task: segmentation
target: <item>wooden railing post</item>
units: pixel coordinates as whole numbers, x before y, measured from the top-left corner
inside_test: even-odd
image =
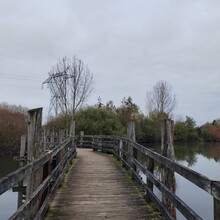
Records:
[[[18,198],[17,207],[19,208],[23,203],[23,197],[25,192],[24,189],[23,180],[19,182],[18,185]],[[24,158],[26,149],[26,135],[23,135],[21,138],[20,154],[20,158]],[[19,167],[22,167],[24,164],[24,160],[20,160],[19,163]]]
[[[26,139],[27,139],[26,135],[22,135],[21,138],[20,154],[20,157],[24,157],[25,156],[26,146]],[[21,162],[20,160],[19,165],[21,168],[24,164],[24,162],[22,161]]]
[[[43,149],[44,151],[48,150],[47,147],[47,128],[45,125],[43,128],[43,135],[42,139],[43,143]]]
[[[136,171],[136,167],[133,163],[133,158],[137,159],[137,150],[132,146],[133,145],[129,143],[128,147],[128,151],[130,159],[129,160],[130,168],[134,170],[135,171]],[[134,141],[136,140],[135,133],[135,121],[130,121],[129,123],[128,121],[127,130],[127,137],[130,141]]]
[[[73,120],[72,119],[70,126],[70,135],[71,143],[71,147],[73,147],[75,143],[75,139],[73,138],[75,138],[75,134],[76,122]]]
[[[123,152],[122,154],[123,146],[123,141],[121,138],[119,141],[119,157],[122,162],[123,156]]]
[[[42,115],[42,108],[37,108],[39,109],[33,109],[28,111],[28,139],[27,137],[28,143],[27,153],[28,161],[30,162],[34,161],[39,158],[39,157],[42,153],[41,133]]]
[[[64,140],[65,133],[64,130],[59,130],[59,144],[61,144]]]
[[[42,134],[41,136],[42,128],[41,129],[42,121],[42,108],[36,108],[38,109],[33,109],[28,111],[28,135],[27,139],[28,141],[27,152],[27,156],[28,162],[33,162],[39,158],[42,154],[43,149],[42,144]],[[29,199],[33,193],[35,191],[42,181],[43,176],[42,169],[39,169],[31,174],[27,182],[27,191],[26,195],[27,199]],[[30,219],[34,216],[37,210],[37,204],[30,210],[29,217]]]
[[[104,152],[103,149],[103,139],[102,138],[98,138],[98,149],[102,151],[100,152]]]
[[[75,135],[75,121],[71,121],[70,128],[70,137],[74,137]]]
[[[161,147],[162,155],[172,160],[176,159],[175,158],[173,142],[174,130],[174,122],[171,120],[165,120],[161,122]],[[174,194],[176,190],[176,184],[174,171],[172,171],[166,167],[162,165],[161,170],[161,179],[162,183],[166,185]],[[162,194],[162,199],[163,203],[167,208],[171,215],[175,218],[176,218],[176,210],[173,204],[163,195]]]
[[[214,199],[214,220],[220,220],[220,200],[217,200],[215,197]]]
[[[83,145],[83,141],[84,131],[80,131],[80,146],[82,149]]]
[[[147,170],[152,174],[154,174],[154,160],[150,157],[148,157],[148,159]],[[154,186],[152,182],[151,182],[149,178],[147,178],[147,187],[152,193],[153,191],[153,186]],[[149,202],[151,200],[149,195],[150,193],[149,194],[146,192],[145,191],[146,198]]]
[[[53,127],[51,130],[50,128],[50,136],[49,134],[50,138],[50,149],[54,148],[55,144],[55,132]]]
[[[211,193],[213,196],[214,214],[214,220],[220,220],[220,181],[213,181],[211,185]]]

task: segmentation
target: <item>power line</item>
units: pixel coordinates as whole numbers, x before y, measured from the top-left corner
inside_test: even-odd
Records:
[[[25,89],[29,89],[32,90],[30,89],[34,89],[38,90],[37,89],[41,90],[41,89],[40,85],[39,87],[32,86],[34,85],[24,84],[14,84],[4,83],[0,83],[1,88],[5,87],[11,90],[17,88]]]
[[[0,72],[0,77],[3,78],[13,79],[24,80],[38,81],[42,81],[42,78],[34,77],[31,75],[24,75],[7,73]]]
[[[102,99],[102,93],[103,94],[108,97],[112,100],[114,101],[115,100],[121,102],[123,100],[124,96],[121,98],[118,97],[120,96],[116,96],[113,94],[99,89],[95,89],[96,94],[97,92],[96,91],[100,92],[101,94],[101,96],[99,93],[99,95]]]

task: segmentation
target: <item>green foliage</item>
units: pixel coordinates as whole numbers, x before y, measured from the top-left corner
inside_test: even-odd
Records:
[[[175,123],[174,136],[174,140],[177,141],[185,141],[183,142],[187,141],[187,130],[184,122],[177,122]]]
[[[160,121],[168,117],[165,113],[160,113],[152,111],[148,116],[144,116],[140,111],[138,106],[133,102],[131,97],[123,99],[120,106],[117,108],[111,100],[104,104],[102,102],[101,98],[98,99],[98,103],[96,105],[82,109],[76,112],[74,116],[76,123],[76,134],[79,134],[80,131],[84,131],[85,134],[96,135],[126,135],[127,123],[132,120],[135,121],[136,131],[136,140],[139,142],[151,143],[156,142],[160,142],[161,134]],[[220,119],[213,120],[213,123],[208,123],[200,127],[196,127],[196,122],[192,117],[186,116],[185,121],[178,121],[175,123],[174,136],[174,141],[179,142],[195,142],[203,140],[204,141],[220,141]],[[69,126],[72,116],[68,115],[61,115],[56,118],[51,119],[48,123],[48,126],[53,127],[57,131],[61,129],[69,129]]]
[[[54,128],[55,131],[63,130],[65,129],[69,129],[71,118],[71,116],[69,115],[62,114],[56,117],[57,118],[52,118],[48,121],[46,126],[51,127],[49,128]]]
[[[146,142],[144,143],[151,142],[159,142],[160,140],[160,122],[158,118],[151,118],[145,117],[142,122],[140,128],[141,131],[139,136],[137,136],[137,140],[140,142]]]
[[[196,124],[196,123],[194,119],[188,116],[186,116],[185,124],[187,128],[195,128]]]
[[[194,119],[190,117],[186,116],[186,120],[185,122],[187,133],[187,141],[193,142],[194,141],[198,141],[199,139],[198,134],[196,128],[196,123]]]
[[[77,135],[80,131],[85,131],[85,134],[96,135],[120,135],[125,134],[125,129],[121,123],[119,118],[117,114],[114,112],[105,108],[89,107],[80,111],[75,114],[76,126],[76,131]]]
[[[138,120],[140,116],[141,115],[139,111],[139,107],[134,103],[133,102],[131,97],[126,98],[128,99],[125,98],[122,100],[121,105],[120,107],[116,109],[116,111],[120,119],[122,124],[126,127],[128,122],[132,120],[137,121],[139,121]]]
[[[183,122],[179,121],[175,123],[174,136],[174,141],[191,142],[197,141],[201,140],[199,138],[198,131],[196,127],[196,123],[193,118],[186,116],[186,118],[185,122]]]

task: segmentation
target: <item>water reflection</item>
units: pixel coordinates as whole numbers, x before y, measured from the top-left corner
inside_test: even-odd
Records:
[[[11,189],[4,193],[5,194],[0,195],[0,219],[5,220],[3,219],[7,219],[16,211],[17,207],[17,201],[18,193],[12,192],[12,190]],[[1,165],[0,168],[0,178],[3,177],[17,169],[19,166],[18,162],[14,161],[12,156],[0,156]]]
[[[210,178],[216,180],[220,180],[220,143],[216,144],[209,143],[189,144],[183,144],[177,143],[174,145],[175,149],[175,157],[177,162]],[[213,219],[213,200],[210,195],[194,185],[184,178],[177,174],[175,174],[177,185],[177,189],[176,194],[186,203],[194,210],[204,219]],[[18,193],[14,193],[10,190],[0,196],[0,219],[7,219],[16,211],[17,207]],[[11,157],[6,157],[0,156],[1,165],[0,168],[0,178],[17,169],[19,165],[18,166],[18,162],[14,161]],[[160,171],[159,166],[155,163],[155,173],[158,178],[160,178]],[[142,154],[138,154],[138,158],[142,160],[145,165],[147,165],[146,157]],[[185,219],[178,211],[177,214],[177,219],[180,220]],[[160,145],[158,144],[154,149],[155,151],[160,152]],[[154,146],[146,146],[151,148]],[[158,197],[162,199],[160,194]],[[154,191],[158,191],[155,188]]]
[[[0,169],[0,178],[3,177],[17,169],[19,167],[19,163],[17,161],[13,160],[13,156],[1,156],[0,154],[0,160],[1,164]]]
[[[189,144],[175,143],[175,158],[177,162],[193,170],[202,174],[211,179],[216,180],[220,180],[220,174],[219,170],[220,166],[220,143],[197,143],[199,144],[193,143]],[[187,204],[194,210],[204,219],[213,219],[213,200],[212,196],[207,193],[196,186],[184,178],[177,174],[175,174],[177,185],[177,189],[176,194]],[[177,211],[177,219],[180,220],[186,219]],[[160,147],[159,145],[154,148],[155,151],[160,152]],[[159,170],[159,166],[155,169]]]
[[[17,209],[17,193],[12,192],[12,190],[8,190],[8,191],[1,195],[0,198],[0,218],[1,220],[5,220],[9,218]]]
[[[208,159],[214,159],[216,163],[217,162],[220,162],[220,143],[213,143],[215,144],[207,143],[198,143],[178,144],[179,143],[175,144],[175,156],[177,161],[183,161],[187,162],[187,167],[191,167],[195,165],[196,164],[198,159],[198,155],[201,155]]]

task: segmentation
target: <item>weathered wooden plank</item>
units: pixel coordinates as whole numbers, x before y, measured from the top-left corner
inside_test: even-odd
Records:
[[[126,168],[130,169],[129,158],[129,151],[128,146],[132,146],[132,147],[146,155],[151,161],[156,161],[165,166],[169,169],[179,174],[197,186],[204,190],[210,194],[215,198],[214,202],[215,216],[218,215],[219,205],[220,189],[219,182],[211,180],[205,176],[200,174],[169,159],[151,150],[124,137],[121,138],[117,136],[84,136],[84,138],[91,138],[93,144],[97,144],[97,149],[101,148],[100,146],[104,145],[103,143],[107,143],[109,147],[114,149],[113,152],[118,159],[119,154],[122,162]],[[165,190],[161,190],[173,202],[176,207],[179,206],[179,202],[181,205],[181,201],[175,198],[175,194],[169,193],[171,192]],[[185,216],[189,219],[191,215],[197,216],[196,218],[200,219],[200,217],[198,216],[189,209],[185,212]],[[181,210],[187,209],[187,205],[186,207],[183,203],[180,209]],[[111,145],[110,142],[114,143],[114,141],[118,141]],[[147,188],[152,188],[152,182],[150,187]],[[150,181],[149,177],[147,181]],[[132,169],[132,174],[134,171]],[[102,142],[102,145],[99,144]],[[148,167],[150,167],[149,165],[148,163]],[[149,196],[152,197],[152,195]]]
[[[30,175],[32,171],[32,166],[33,165],[29,164],[24,167],[20,168],[4,177],[0,179],[0,195],[2,194],[14,186],[19,182],[25,178],[26,177]]]
[[[212,194],[214,197],[214,220],[220,220],[220,182],[218,181],[213,181],[212,184]]]
[[[48,176],[41,184],[37,189],[31,196],[28,201],[23,204],[9,219],[11,220],[22,219],[28,219],[29,213],[31,212],[27,211],[34,205],[35,205],[39,198],[43,193],[48,186],[49,186],[50,182],[50,176]]]
[[[33,162],[37,160],[43,155],[42,136],[42,129],[41,131],[42,123],[42,114],[43,108],[35,108],[37,109],[32,109],[28,111],[28,125],[27,146],[27,158],[29,163]],[[41,167],[35,171],[32,170],[31,174],[28,177],[26,181],[27,181],[26,194],[26,199],[32,198],[31,197],[33,193],[38,187],[42,182],[43,178],[43,168]],[[32,207],[28,213],[28,218],[31,219],[34,215],[36,212],[38,208],[39,202],[41,198],[39,198],[39,199]]]
[[[212,181],[211,187],[212,195],[217,199],[220,201],[220,181]]]
[[[0,195],[17,184],[19,182],[27,177],[33,172],[37,170],[50,160],[52,157],[52,152],[48,152],[46,155],[42,156],[37,160],[33,162],[28,164],[25,166],[18,169],[4,177],[0,179]]]
[[[141,145],[134,142],[133,141],[133,146],[138,150],[143,153],[147,156],[164,165],[175,172],[179,174],[202,189],[206,191],[210,194],[211,194],[211,180],[205,176],[182,165],[163,156],[155,152],[148,149]]]
[[[64,185],[58,192],[54,200],[50,206],[53,211],[48,215],[46,219],[99,219],[103,218],[122,219],[152,219],[142,196],[138,195],[135,185],[127,180],[127,178],[120,168],[113,163],[110,157],[98,154],[89,149],[78,149],[78,159],[76,164],[70,172]]]
[[[53,196],[56,189],[57,189],[61,182],[69,166],[70,162],[71,160],[72,162],[72,157],[74,157],[76,155],[74,152],[73,156],[72,156],[69,155],[73,153],[71,152],[69,152],[67,156],[63,159],[61,164],[60,167],[62,167],[62,172],[55,180],[51,188],[49,193],[45,199],[34,219],[35,220],[39,220],[43,219],[46,214],[47,209],[50,201],[52,197]],[[66,159],[67,161],[69,156],[70,158],[69,163],[65,163]],[[54,170],[54,175],[57,171]]]
[[[175,156],[173,143],[174,127],[174,122],[171,120],[167,119],[162,121],[161,122],[161,153],[164,157],[169,158],[169,159],[174,161],[175,160]],[[174,194],[175,194],[176,188],[176,181],[174,171],[170,169],[166,166],[162,165],[160,170],[161,176],[161,182]],[[164,205],[169,211],[172,216],[176,219],[176,210],[173,203],[162,193],[162,201]]]
[[[220,200],[218,200],[214,198],[214,202],[213,200],[214,206],[214,220],[220,220]]]
[[[148,159],[148,163],[147,168],[148,172],[150,172],[153,176],[154,172],[154,161],[153,159],[149,157]],[[153,187],[154,189],[153,183],[148,177],[147,180],[147,186],[153,193]],[[150,199],[147,194],[148,199],[147,197],[148,201],[150,201]],[[145,169],[143,173],[147,172],[145,171]],[[137,161],[136,159],[135,163]],[[140,169],[140,164],[139,167]]]
[[[177,196],[169,189],[162,183],[147,169],[138,161],[136,160],[134,160],[135,163],[139,168],[147,177],[147,179],[163,193],[173,204],[186,218],[187,219],[197,220],[202,219],[199,215],[195,212],[182,200]],[[146,186],[147,187],[147,191],[153,192],[154,191],[150,188]],[[145,183],[142,182],[142,184],[145,188]],[[161,204],[161,208],[163,207]],[[164,208],[165,210],[165,207]]]
[[[59,162],[55,169],[52,171],[51,175],[48,176],[33,193],[29,199],[10,217],[10,220],[17,219],[27,218],[29,214],[28,210],[39,200],[39,198],[50,185],[52,180],[55,179],[55,181],[54,185],[50,191],[51,196],[54,192],[58,185],[61,181],[68,167],[69,163],[67,163],[68,159],[70,155],[74,150],[73,148],[72,150],[66,153],[66,154],[63,158],[63,160],[59,161]],[[60,173],[59,176],[56,176],[57,173]]]

